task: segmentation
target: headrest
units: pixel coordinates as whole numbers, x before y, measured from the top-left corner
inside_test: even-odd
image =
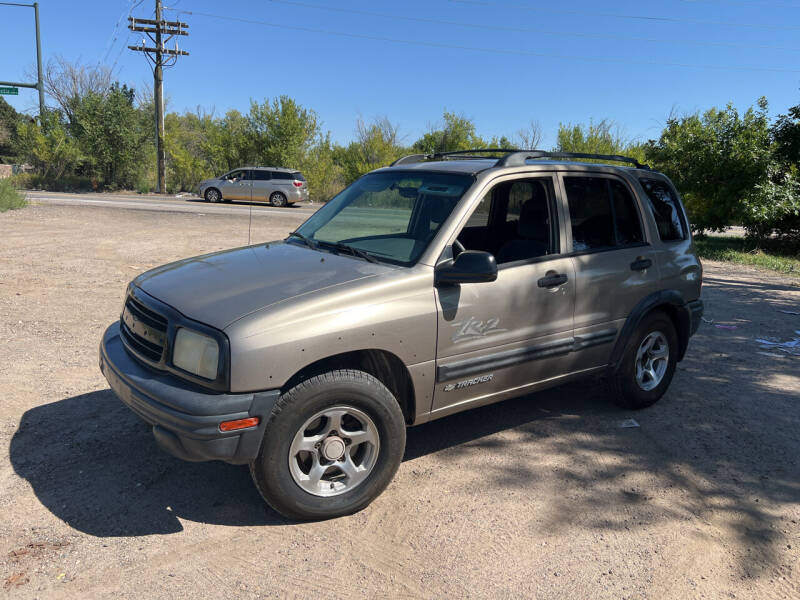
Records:
[[[525,239],[546,240],[547,236],[548,222],[548,211],[546,195],[540,186],[536,185],[533,189],[533,196],[522,204],[518,224],[518,234],[521,238]]]

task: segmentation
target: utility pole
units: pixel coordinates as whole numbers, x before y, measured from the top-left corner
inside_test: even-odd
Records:
[[[155,19],[139,19],[129,16],[129,30],[145,33],[154,45],[150,47],[145,45],[144,38],[139,46],[128,46],[131,50],[143,52],[152,66],[154,78],[154,94],[157,148],[157,173],[158,193],[166,194],[166,175],[164,137],[163,72],[163,68],[174,65],[177,60],[178,56],[185,56],[190,53],[179,49],[176,40],[174,48],[166,48],[166,44],[175,36],[188,35],[188,25],[180,21],[166,21],[162,19],[162,9],[161,0],[155,0]]]
[[[37,89],[39,97],[40,121],[43,125],[43,120],[45,108],[43,78],[42,59],[40,33],[39,11],[38,2],[31,4],[27,4],[11,2],[0,2],[0,5],[26,7],[33,7],[35,16],[35,29],[37,60],[37,84],[0,81],[0,86],[9,86],[13,88],[23,87]],[[11,92],[3,92],[17,95],[16,91]]]

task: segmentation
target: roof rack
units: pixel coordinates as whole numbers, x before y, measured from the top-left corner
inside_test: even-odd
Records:
[[[523,166],[527,160],[544,158],[563,159],[591,159],[627,163],[633,165],[637,168],[650,170],[649,166],[638,162],[635,158],[619,155],[613,155],[535,150],[525,150],[502,148],[483,148],[424,154],[413,154],[402,157],[393,162],[390,166],[395,166],[433,160],[455,157],[466,159],[485,159],[491,157],[477,156],[475,154],[496,153],[502,152],[506,154],[496,162],[496,167]]]
[[[496,166],[500,167],[519,166],[526,164],[526,161],[530,159],[549,158],[576,159],[574,158],[600,160],[626,163],[634,165],[637,168],[650,170],[650,166],[639,163],[635,158],[619,155],[609,155],[589,153],[557,152],[553,152],[538,150],[531,150],[529,151],[517,151],[508,154],[499,160]]]
[[[489,153],[509,153],[522,152],[518,149],[498,148],[480,148],[478,149],[473,149],[443,152],[437,152],[425,154],[413,154],[402,157],[393,162],[390,166],[394,166],[422,162],[428,160],[447,159],[450,157],[457,157],[463,159],[484,159],[492,157],[476,156],[476,154]]]

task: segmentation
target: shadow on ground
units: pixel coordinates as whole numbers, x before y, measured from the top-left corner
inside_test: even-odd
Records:
[[[183,529],[177,517],[194,521],[234,526],[286,524],[285,520],[265,506],[251,482],[247,467],[233,466],[218,462],[188,463],[169,456],[157,447],[149,428],[118,400],[110,389],[73,397],[33,408],[25,413],[11,442],[10,455],[15,472],[30,483],[39,500],[54,514],[76,529],[95,536],[128,536],[175,533]],[[500,409],[488,407],[409,430],[406,461],[473,440],[544,417],[551,417],[553,410],[591,411],[591,404],[584,400],[564,403],[556,410],[553,393],[545,393],[503,403]]]

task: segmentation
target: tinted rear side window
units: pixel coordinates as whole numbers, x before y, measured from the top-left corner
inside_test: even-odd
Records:
[[[627,245],[639,243],[643,241],[642,231],[638,213],[634,200],[628,187],[618,180],[609,180],[611,193],[613,198],[613,210],[615,217],[616,225],[617,245]]]
[[[581,251],[613,247],[615,243],[613,218],[609,199],[607,179],[586,177],[567,177],[564,179],[568,199],[573,239],[573,251]]]
[[[668,185],[660,181],[640,178],[640,182],[646,193],[654,215],[661,241],[671,241],[685,239],[686,235],[684,226],[676,195]]]
[[[268,180],[270,179],[269,172],[267,171],[258,170],[254,170],[253,172],[252,170],[252,179],[257,180]]]
[[[573,241],[573,251],[577,252],[610,248],[641,243],[643,238],[640,220],[634,200],[628,188],[620,181],[610,178],[586,177],[564,177],[569,207]]]
[[[285,172],[281,172],[275,171],[277,172],[272,172],[272,179],[287,180],[292,180],[294,179],[294,175],[290,173]]]

